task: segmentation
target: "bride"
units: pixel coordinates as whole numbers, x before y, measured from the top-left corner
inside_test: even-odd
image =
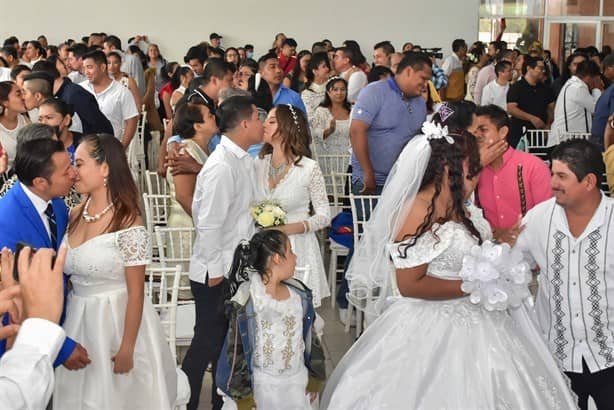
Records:
[[[86,348],[92,363],[81,371],[70,371],[63,368],[57,368],[53,405],[54,409],[162,409],[167,410],[174,407],[177,388],[176,368],[157,315],[150,302],[144,295],[144,279],[145,267],[149,262],[151,249],[147,232],[143,226],[138,208],[138,192],[131,175],[121,143],[111,135],[97,134],[85,136],[75,153],[75,164],[77,172],[76,190],[84,196],[85,202],[71,211],[69,228],[64,240],[68,248],[64,272],[71,277],[73,289],[68,297],[66,319],[64,326],[67,336],[78,338]]]
[[[425,124],[424,130],[435,130],[414,138],[404,149],[394,167],[348,270],[351,302],[377,318],[346,354],[328,381],[321,403],[323,409],[470,409],[474,410],[499,409],[530,410],[537,409],[575,409],[576,405],[565,381],[536,329],[526,315],[503,311],[490,312],[470,302],[461,289],[460,271],[464,255],[475,245],[491,239],[491,231],[480,210],[466,202],[476,185],[480,168],[478,150],[474,136],[466,132],[455,135]],[[450,104],[435,119],[453,128],[460,120],[455,105]]]
[[[314,307],[319,307],[322,299],[330,295],[326,274],[317,238],[314,233],[330,224],[330,210],[322,172],[317,162],[310,158],[308,124],[302,111],[290,105],[278,105],[269,112],[264,125],[264,145],[259,157],[256,161],[256,184],[260,196],[279,202],[287,213],[287,224],[276,228],[288,234],[297,258],[297,266],[309,265],[311,273],[305,284],[312,290]],[[310,202],[313,206],[314,214],[310,216]]]

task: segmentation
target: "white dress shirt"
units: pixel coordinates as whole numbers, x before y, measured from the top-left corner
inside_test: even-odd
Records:
[[[601,94],[600,89],[594,89],[590,91],[586,83],[576,76],[572,76],[564,85],[557,98],[554,113],[554,121],[552,125],[548,140],[548,146],[559,144],[561,135],[566,132],[574,132],[591,133],[592,117],[595,111],[596,104]]]
[[[10,81],[12,80],[10,75],[11,71],[11,69],[4,67],[0,67],[0,81]]]
[[[525,228],[519,237],[517,244],[540,268],[536,306],[537,317],[552,354],[565,371],[582,373],[582,358],[586,362],[591,373],[614,366],[614,320],[614,304],[610,305],[610,301],[614,302],[614,199],[603,196],[601,202],[584,231],[579,237],[575,238],[570,232],[564,209],[556,203],[554,198],[541,203],[529,211],[524,219]]]
[[[45,228],[49,236],[50,234],[50,229],[48,219],[45,213],[48,206],[51,202],[50,201],[46,201],[31,191],[27,186],[20,182],[20,184],[24,192],[31,202],[35,208],[40,217]]]
[[[192,214],[196,234],[193,251],[190,261],[189,278],[200,283],[205,283],[206,278],[219,278],[227,275],[232,262],[235,249],[242,239],[249,240],[255,231],[255,225],[249,213],[249,207],[255,199],[255,173],[254,162],[249,154],[227,137],[223,135],[220,143],[208,159],[198,175],[193,197]]]
[[[352,104],[355,103],[361,90],[365,87],[368,83],[367,75],[359,68],[357,71],[351,74],[347,80],[348,81],[347,96],[348,101]],[[355,68],[353,67],[340,74],[342,78],[346,78],[348,72]]]
[[[87,81],[87,77],[83,74],[78,71],[71,71],[67,76],[73,83],[78,84],[83,83],[81,82]]]
[[[95,96],[101,111],[111,123],[113,128],[115,137],[121,141],[123,137],[123,133],[125,128],[125,121],[138,116],[139,114],[134,98],[129,90],[113,79],[109,86],[104,90],[99,93],[95,92],[94,87],[88,80],[79,84]]]
[[[482,92],[481,105],[488,105],[493,104],[498,106],[507,112],[507,102],[506,98],[509,88],[509,84],[502,86],[495,80],[485,86]]]
[[[54,372],[52,364],[56,357],[65,339],[65,332],[61,327],[44,319],[32,318],[24,321],[18,333],[13,347],[4,354],[0,360],[0,398],[1,408],[7,410],[36,410],[45,409],[53,391],[54,385]]]
[[[448,78],[454,71],[463,70],[463,64],[462,62],[456,53],[452,53],[452,54],[446,57],[443,62],[441,67]]]

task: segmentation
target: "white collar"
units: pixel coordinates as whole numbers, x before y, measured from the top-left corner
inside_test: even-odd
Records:
[[[604,225],[606,222],[607,208],[611,203],[608,198],[601,192],[601,200],[592,217],[582,233],[576,238],[574,238],[570,231],[564,208],[555,203],[556,211],[558,217],[555,218],[555,225],[562,231],[570,237],[573,241],[578,242],[582,241],[587,235]]]
[[[47,208],[51,201],[46,201],[33,192],[23,183],[19,182],[24,192],[31,202],[37,211],[39,215],[43,216]]]
[[[100,92],[96,92],[94,86],[91,81],[87,80],[86,85],[87,83],[88,88],[97,96],[104,94],[114,87],[115,83],[117,83],[117,81],[112,78],[110,79],[112,80],[111,82],[107,88]]]
[[[249,155],[249,154],[228,137],[224,135],[223,134],[221,138],[220,145],[221,145],[225,147],[236,156],[240,159],[244,158],[244,157]]]

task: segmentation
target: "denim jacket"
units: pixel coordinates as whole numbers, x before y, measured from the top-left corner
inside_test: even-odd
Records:
[[[226,303],[226,310],[229,321],[229,328],[218,362],[215,376],[217,387],[234,400],[241,400],[251,397],[253,381],[252,362],[252,356],[255,346],[255,338],[256,326],[254,306],[250,296],[250,282],[241,284],[235,295]],[[325,379],[325,369],[324,354],[319,340],[313,329],[315,318],[315,312],[312,302],[312,293],[303,283],[296,279],[292,278],[284,282],[289,288],[300,296],[303,308],[303,337],[305,346],[304,357],[305,364],[309,371],[310,385],[312,385],[313,379],[321,381]]]

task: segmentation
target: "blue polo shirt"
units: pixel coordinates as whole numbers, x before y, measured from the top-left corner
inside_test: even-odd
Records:
[[[612,84],[604,91],[598,100],[595,108],[595,112],[593,118],[591,133],[592,135],[591,141],[600,147],[604,151],[604,137],[605,129],[608,117],[614,112],[614,84]]]
[[[361,91],[352,111],[352,120],[360,120],[370,125],[367,131],[367,140],[370,160],[375,173],[376,185],[383,186],[394,163],[409,140],[419,133],[422,125],[426,119],[427,110],[425,102],[421,95],[409,99],[404,96],[393,77],[370,84]],[[352,154],[352,182],[363,181],[363,171],[355,154]]]

